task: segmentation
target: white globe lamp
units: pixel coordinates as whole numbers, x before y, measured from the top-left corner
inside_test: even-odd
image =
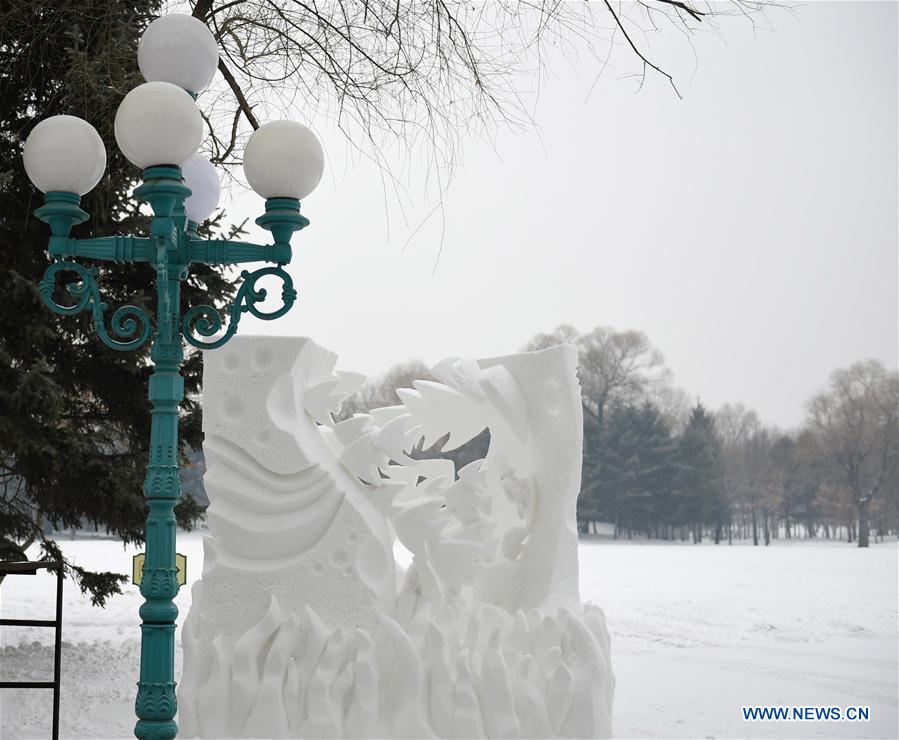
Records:
[[[203,22],[188,14],[169,14],[158,18],[149,24],[141,38],[138,50],[138,62],[142,74],[148,82],[162,81],[176,85],[193,94],[200,93],[208,87],[214,76],[218,63],[218,48],[214,36]]]
[[[125,97],[117,110],[114,127],[116,140],[121,151],[128,160],[141,169],[157,165],[171,165],[180,166],[196,152],[203,137],[203,122],[200,112],[191,96],[181,88],[171,83],[157,81],[145,83],[131,90]]]
[[[103,141],[92,125],[80,118],[68,115],[59,115],[45,119],[36,125],[26,140],[23,152],[25,170],[32,183],[43,192],[69,192],[82,196],[95,187],[102,177],[106,167],[106,151]]]
[[[219,175],[213,164],[205,157],[195,153],[182,166],[182,172],[185,185],[192,191],[190,196],[183,202],[187,219],[197,224],[204,222],[213,213],[219,202],[221,185]]]
[[[324,168],[324,153],[318,138],[309,128],[297,122],[285,120],[266,123],[254,132],[246,145],[243,165],[245,174],[250,185],[260,196],[267,198],[292,198],[302,200],[313,191],[321,179]]]

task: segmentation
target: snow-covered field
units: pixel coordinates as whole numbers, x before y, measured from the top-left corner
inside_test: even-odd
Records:
[[[679,738],[684,737],[897,737],[897,609],[899,582],[896,542],[878,545],[866,551],[841,543],[779,542],[769,547],[584,542],[580,549],[582,598],[604,606],[611,632],[616,676],[615,729],[619,737]],[[63,737],[129,737],[133,726],[132,705],[139,658],[137,612],[141,596],[131,584],[103,610],[93,609],[69,582],[65,583],[62,712]],[[1,680],[48,680],[52,675],[52,629],[5,627],[0,638]],[[42,690],[3,690],[0,694],[0,738],[49,737],[50,692]],[[0,612],[5,617],[53,618],[54,580],[50,575],[8,577],[0,589]],[[741,709],[745,705],[870,706],[869,722],[743,722]],[[66,551],[84,566],[130,572],[132,551],[110,540],[80,540],[64,543]],[[181,535],[178,550],[188,555],[188,581],[198,578],[203,564],[199,533]],[[190,606],[190,590],[184,587],[176,600],[183,616]]]

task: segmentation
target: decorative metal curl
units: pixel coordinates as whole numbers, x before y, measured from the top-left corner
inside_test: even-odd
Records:
[[[198,337],[213,337],[222,330],[223,324],[220,312],[212,306],[206,305],[195,306],[185,313],[182,324],[182,333],[187,342],[200,349],[214,349],[222,346],[236,333],[241,316],[246,312],[262,320],[274,320],[286,314],[295,302],[297,295],[291,276],[279,266],[261,268],[251,273],[245,270],[240,273],[244,280],[231,307],[228,326],[223,336],[211,341],[204,341]],[[264,301],[268,294],[267,288],[256,288],[257,280],[270,275],[279,278],[283,283],[281,295],[282,305],[274,311],[263,311],[255,305]]]
[[[109,323],[111,334],[107,331],[104,321],[108,305],[102,301],[96,280],[97,272],[96,268],[87,268],[71,261],[57,261],[49,266],[39,284],[39,292],[45,304],[54,312],[63,315],[74,315],[90,309],[95,330],[103,342],[112,349],[123,351],[136,349],[146,342],[151,333],[151,319],[144,310],[134,305],[126,305],[117,309],[110,318]],[[78,278],[62,278],[70,281],[66,286],[67,292],[78,300],[72,305],[64,305],[56,302],[53,297],[57,275],[63,272],[73,272]]]

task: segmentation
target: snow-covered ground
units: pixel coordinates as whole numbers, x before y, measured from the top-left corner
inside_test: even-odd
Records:
[[[614,727],[619,737],[679,738],[684,737],[897,737],[897,639],[899,572],[896,542],[859,550],[844,543],[779,542],[769,547],[584,542],[580,547],[582,597],[604,607],[613,641],[613,659],[617,680]],[[62,713],[63,737],[129,737],[133,725],[132,706],[139,659],[138,590],[130,585],[103,610],[94,609],[69,581],[65,584]],[[0,639],[0,680],[48,680],[52,675],[52,629],[4,627]],[[0,692],[0,738],[49,737],[50,691],[4,690]],[[50,575],[8,577],[0,589],[0,612],[5,617],[53,618],[54,582]],[[741,709],[743,705],[870,706],[869,722],[743,722]],[[64,543],[66,551],[84,566],[130,572],[133,551],[109,540],[79,540]],[[188,555],[188,582],[199,577],[203,563],[199,533],[181,535],[178,550]],[[190,590],[184,587],[176,600],[183,617],[190,605]]]

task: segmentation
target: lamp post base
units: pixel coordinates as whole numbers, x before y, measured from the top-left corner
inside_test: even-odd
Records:
[[[142,719],[137,722],[134,732],[136,737],[142,740],[174,740],[177,734],[178,727],[174,720],[167,720],[159,721]]]

